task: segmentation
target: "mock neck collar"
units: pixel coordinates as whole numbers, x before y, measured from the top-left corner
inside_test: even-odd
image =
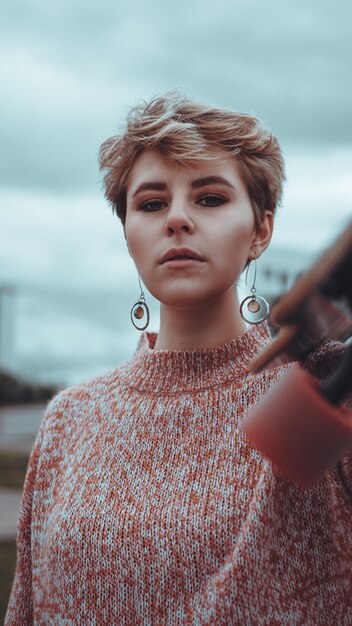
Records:
[[[217,347],[208,349],[197,349],[192,351],[154,350],[157,337],[157,333],[145,332],[141,335],[135,353],[130,360],[120,366],[120,373],[126,385],[140,391],[156,394],[173,394],[189,392],[224,385],[237,380],[248,373],[248,363],[271,339],[267,322],[250,327],[236,338]]]

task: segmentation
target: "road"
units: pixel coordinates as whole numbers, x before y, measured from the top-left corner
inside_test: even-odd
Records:
[[[34,441],[35,436],[39,428],[44,411],[46,407],[46,403],[40,403],[36,404],[14,405],[12,406],[0,407],[0,449],[22,449],[26,451],[30,449]]]
[[[36,434],[39,428],[44,411],[46,407],[45,403],[32,404],[8,406],[0,408],[0,450],[11,450],[24,452],[29,455],[33,445]],[[16,538],[17,528],[17,522],[21,498],[22,490],[0,487],[0,540],[9,540]]]
[[[17,522],[19,513],[22,491],[15,489],[11,489],[0,487],[0,508],[1,512],[0,519],[0,541],[6,541],[15,539],[17,534]]]

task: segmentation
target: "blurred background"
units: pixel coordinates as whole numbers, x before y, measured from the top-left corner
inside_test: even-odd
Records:
[[[342,231],[351,215],[352,177],[352,132],[351,117],[352,83],[350,79],[352,4],[349,0],[222,0],[135,1],[107,0],[63,0],[54,3],[35,0],[2,0],[0,34],[1,115],[0,120],[0,342],[1,389],[0,436],[8,453],[21,449],[28,454],[46,402],[55,389],[80,382],[116,366],[133,354],[139,335],[130,322],[130,308],[139,295],[137,274],[125,245],[121,226],[104,200],[97,158],[100,143],[121,129],[129,106],[176,87],[191,97],[208,104],[235,109],[259,116],[281,142],[287,162],[287,179],[283,203],[278,212],[273,242],[258,264],[258,292],[271,299],[289,287],[293,280]],[[3,536],[14,536],[10,499],[3,510]],[[152,315],[151,330],[158,329],[158,307],[147,293]],[[24,468],[15,478],[2,478],[7,486],[21,487]],[[10,467],[10,455],[3,464],[3,472]],[[243,280],[240,289],[246,294]]]
[[[139,337],[130,320],[130,309],[139,294],[136,270],[127,252],[120,224],[104,199],[96,154],[102,141],[121,130],[127,110],[134,103],[175,87],[203,102],[248,112],[261,118],[282,143],[287,163],[287,183],[271,247],[258,264],[258,288],[267,293],[284,288],[288,280],[341,231],[351,213],[352,177],[351,81],[350,76],[352,4],[347,0],[285,0],[221,0],[211,3],[195,0],[132,2],[81,0],[44,3],[38,0],[3,0],[0,30],[1,63],[0,272],[1,323],[0,338],[0,364],[9,371],[42,384],[72,385],[113,367],[130,356]],[[152,307],[152,329],[158,329],[158,308],[149,296]]]

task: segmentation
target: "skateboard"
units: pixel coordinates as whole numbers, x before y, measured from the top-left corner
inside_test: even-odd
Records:
[[[321,342],[332,339],[345,339],[351,336],[352,330],[351,314],[352,308],[352,222],[328,249],[317,260],[307,272],[300,276],[292,288],[277,300],[272,309],[269,319],[272,326],[279,329],[275,339],[250,362],[249,369],[254,373],[289,362],[294,362],[287,373],[278,382],[243,419],[242,428],[252,442],[262,454],[271,460],[282,475],[298,484],[303,488],[309,488],[352,447],[352,414],[341,404],[352,390],[352,344],[347,346],[340,365],[321,383],[298,364]],[[336,304],[337,300],[342,300],[346,308],[343,312]]]
[[[300,277],[289,291],[278,299],[272,308],[269,319],[272,326],[280,329],[274,341],[251,361],[249,367],[251,372],[258,372],[269,366],[279,365],[285,362],[303,358],[319,343],[323,340],[338,339],[343,340],[352,334],[352,322],[350,314],[352,310],[352,222],[328,249],[322,253],[309,270]],[[345,299],[350,312],[345,314],[330,299],[338,300]]]

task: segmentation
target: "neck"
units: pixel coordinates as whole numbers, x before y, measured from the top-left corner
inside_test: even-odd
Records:
[[[240,336],[247,328],[239,313],[239,305],[237,294],[231,290],[220,299],[202,306],[196,307],[179,308],[161,304],[160,313],[160,328],[154,350],[166,350],[189,351],[200,349],[214,348]]]

